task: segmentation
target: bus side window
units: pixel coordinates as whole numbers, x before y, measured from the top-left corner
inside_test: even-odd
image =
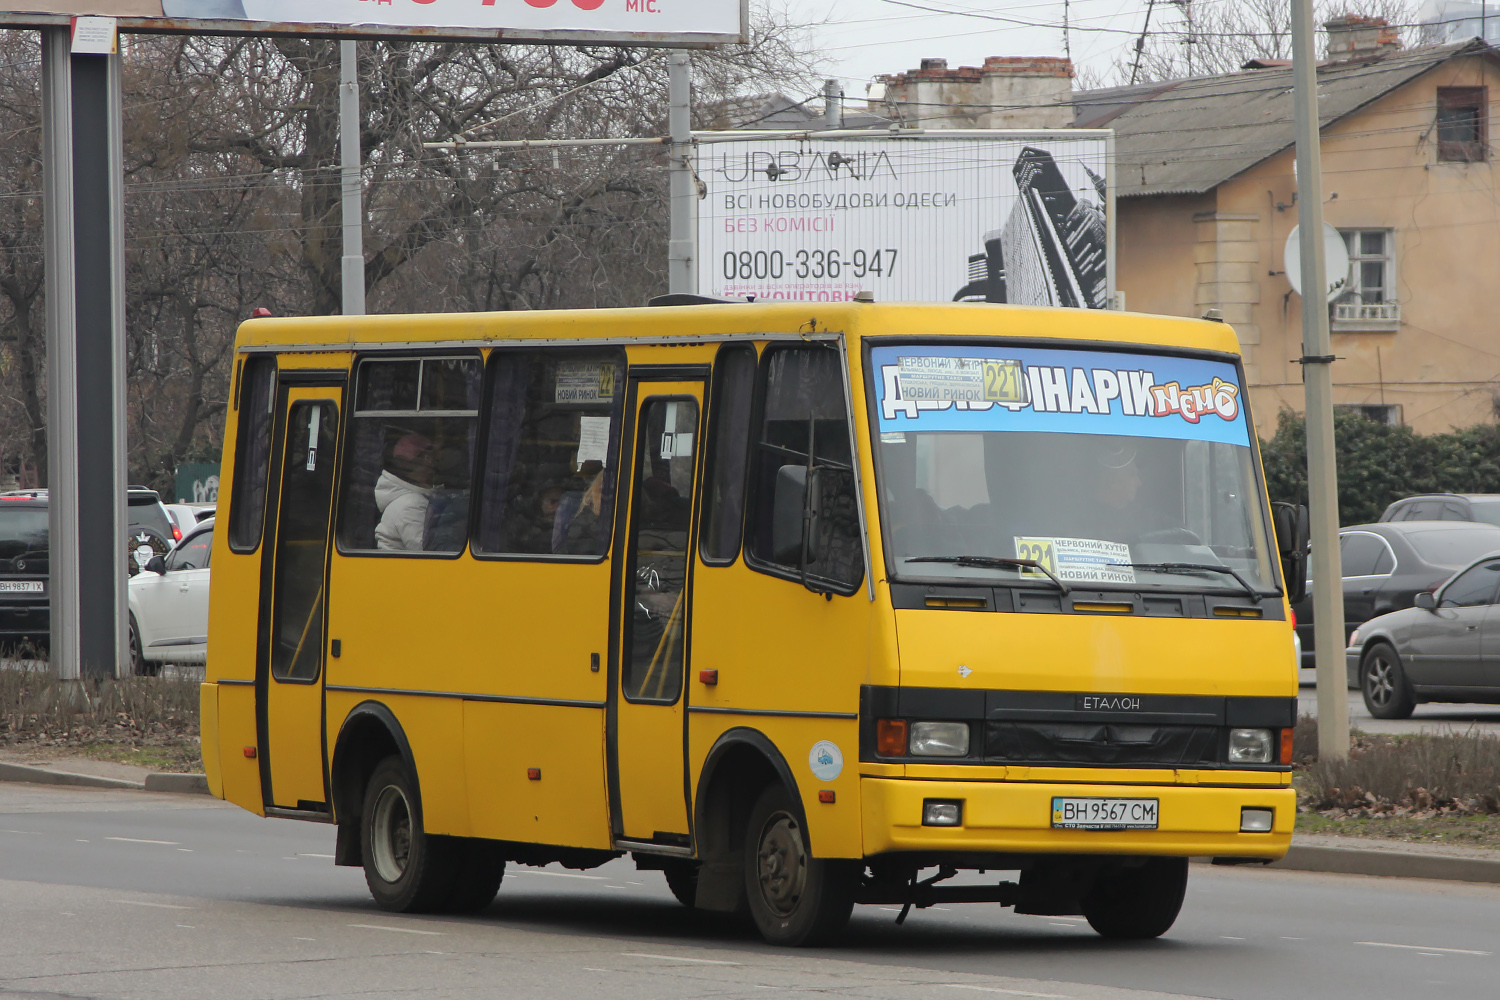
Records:
[[[708,465],[705,477],[703,528],[701,543],[702,558],[707,563],[725,565],[732,563],[739,553],[744,515],[747,465],[751,430],[752,402],[757,362],[755,349],[748,345],[727,345],[720,350],[716,359],[710,402],[710,448],[705,458]]]
[[[765,572],[800,578],[801,554],[776,553],[773,544],[773,519],[777,482],[784,467],[806,467],[811,445],[814,465],[819,471],[821,513],[814,557],[807,565],[809,580],[825,583],[835,592],[852,593],[860,585],[864,572],[861,536],[850,447],[851,441],[839,352],[830,346],[768,347],[761,368],[759,419],[752,462],[752,490],[747,517],[747,563]]]
[[[467,356],[362,360],[358,367],[346,457],[339,527],[340,551],[359,553],[423,552],[457,554],[465,548],[482,371],[479,357]]]
[[[549,350],[496,350],[491,359],[486,451],[482,462],[480,510],[473,550],[479,554],[531,557],[580,556],[601,559],[608,551],[613,517],[625,370],[624,352],[584,348]]]
[[[276,384],[276,363],[273,357],[255,356],[245,362],[239,407],[239,438],[237,443],[229,522],[229,539],[232,550],[239,552],[253,552],[261,541],[265,511],[267,486],[269,477]]]

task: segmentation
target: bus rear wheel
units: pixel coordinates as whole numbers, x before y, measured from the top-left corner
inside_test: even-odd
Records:
[[[663,864],[663,874],[670,890],[675,898],[683,905],[690,908],[695,907],[699,865],[697,861],[670,859]]]
[[[1143,940],[1159,937],[1173,925],[1183,903],[1188,873],[1187,858],[1146,858],[1142,863],[1111,863],[1102,868],[1082,902],[1083,913],[1093,929],[1103,937],[1122,940]]]
[[[827,941],[839,933],[849,920],[860,869],[855,862],[815,858],[809,849],[803,824],[790,793],[778,783],[764,789],[751,811],[745,841],[745,876],[749,911],[760,934],[768,943],[789,946],[816,945]]]
[[[429,837],[422,828],[419,797],[408,767],[399,757],[391,756],[378,763],[368,783],[362,809],[363,865],[369,890],[379,907],[396,912],[430,912],[444,908],[455,886],[455,859],[453,849],[441,838]]]
[[[440,908],[445,912],[457,914],[472,914],[481,912],[491,904],[496,896],[504,875],[506,863],[494,843],[478,839],[451,840],[435,837],[429,839],[447,843],[453,852],[454,876],[452,887]]]

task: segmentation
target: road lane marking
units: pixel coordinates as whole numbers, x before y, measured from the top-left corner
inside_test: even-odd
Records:
[[[298,853],[298,857],[325,859],[334,859],[335,855],[329,854],[307,853]]]
[[[175,842],[160,840],[144,839],[125,837],[110,836],[103,839],[110,841],[169,846],[179,846],[180,842]]]
[[[314,942],[317,940],[316,939],[307,937],[295,937],[295,936],[291,939],[299,941]]]
[[[431,936],[444,936],[445,932],[441,932],[385,925],[376,925],[356,923],[346,925],[353,928],[368,929]]]
[[[1243,937],[1224,935],[1220,935],[1220,938],[1226,940],[1242,941],[1247,939]]]
[[[1423,952],[1480,956],[1491,956],[1490,951],[1438,947],[1367,941],[1353,942],[1357,945],[1401,949]]]
[[[967,984],[937,984],[945,987],[1015,996],[1035,998],[1047,998],[1047,1000],[1072,1000],[1068,995],[1034,992],[994,987],[989,987]]]
[[[604,880],[608,877],[603,876],[545,871],[527,871],[513,873],[519,875],[525,875],[559,877],[590,880]]]
[[[131,905],[154,908],[160,908],[182,910],[191,910],[195,907],[183,905],[129,900],[112,900],[112,902],[124,905]]]
[[[635,957],[698,964],[729,966],[739,966],[738,962],[719,960],[712,960],[679,956],[644,953],[620,953],[626,957]]]

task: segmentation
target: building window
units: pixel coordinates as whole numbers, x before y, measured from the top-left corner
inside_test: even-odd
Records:
[[[1473,162],[1484,160],[1486,156],[1486,126],[1488,107],[1487,86],[1471,87],[1441,87],[1437,89],[1437,106],[1438,160],[1443,161]]]
[[[1339,404],[1338,408],[1351,412],[1377,423],[1398,426],[1404,424],[1401,404]]]
[[[1400,307],[1395,300],[1394,247],[1394,232],[1386,229],[1341,230],[1349,258],[1349,271],[1345,289],[1332,306],[1333,329],[1347,331],[1396,331],[1400,325]]]

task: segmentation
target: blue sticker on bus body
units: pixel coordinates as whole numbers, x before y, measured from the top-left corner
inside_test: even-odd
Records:
[[[814,744],[809,753],[809,766],[814,775],[822,781],[830,782],[838,778],[843,769],[843,756],[838,746],[830,741],[823,740]]]
[[[1174,356],[1071,349],[1040,349],[987,345],[875,347],[871,353],[882,434],[910,431],[1001,431],[1074,433],[1192,440],[1249,446],[1249,433],[1239,372],[1232,363]]]

